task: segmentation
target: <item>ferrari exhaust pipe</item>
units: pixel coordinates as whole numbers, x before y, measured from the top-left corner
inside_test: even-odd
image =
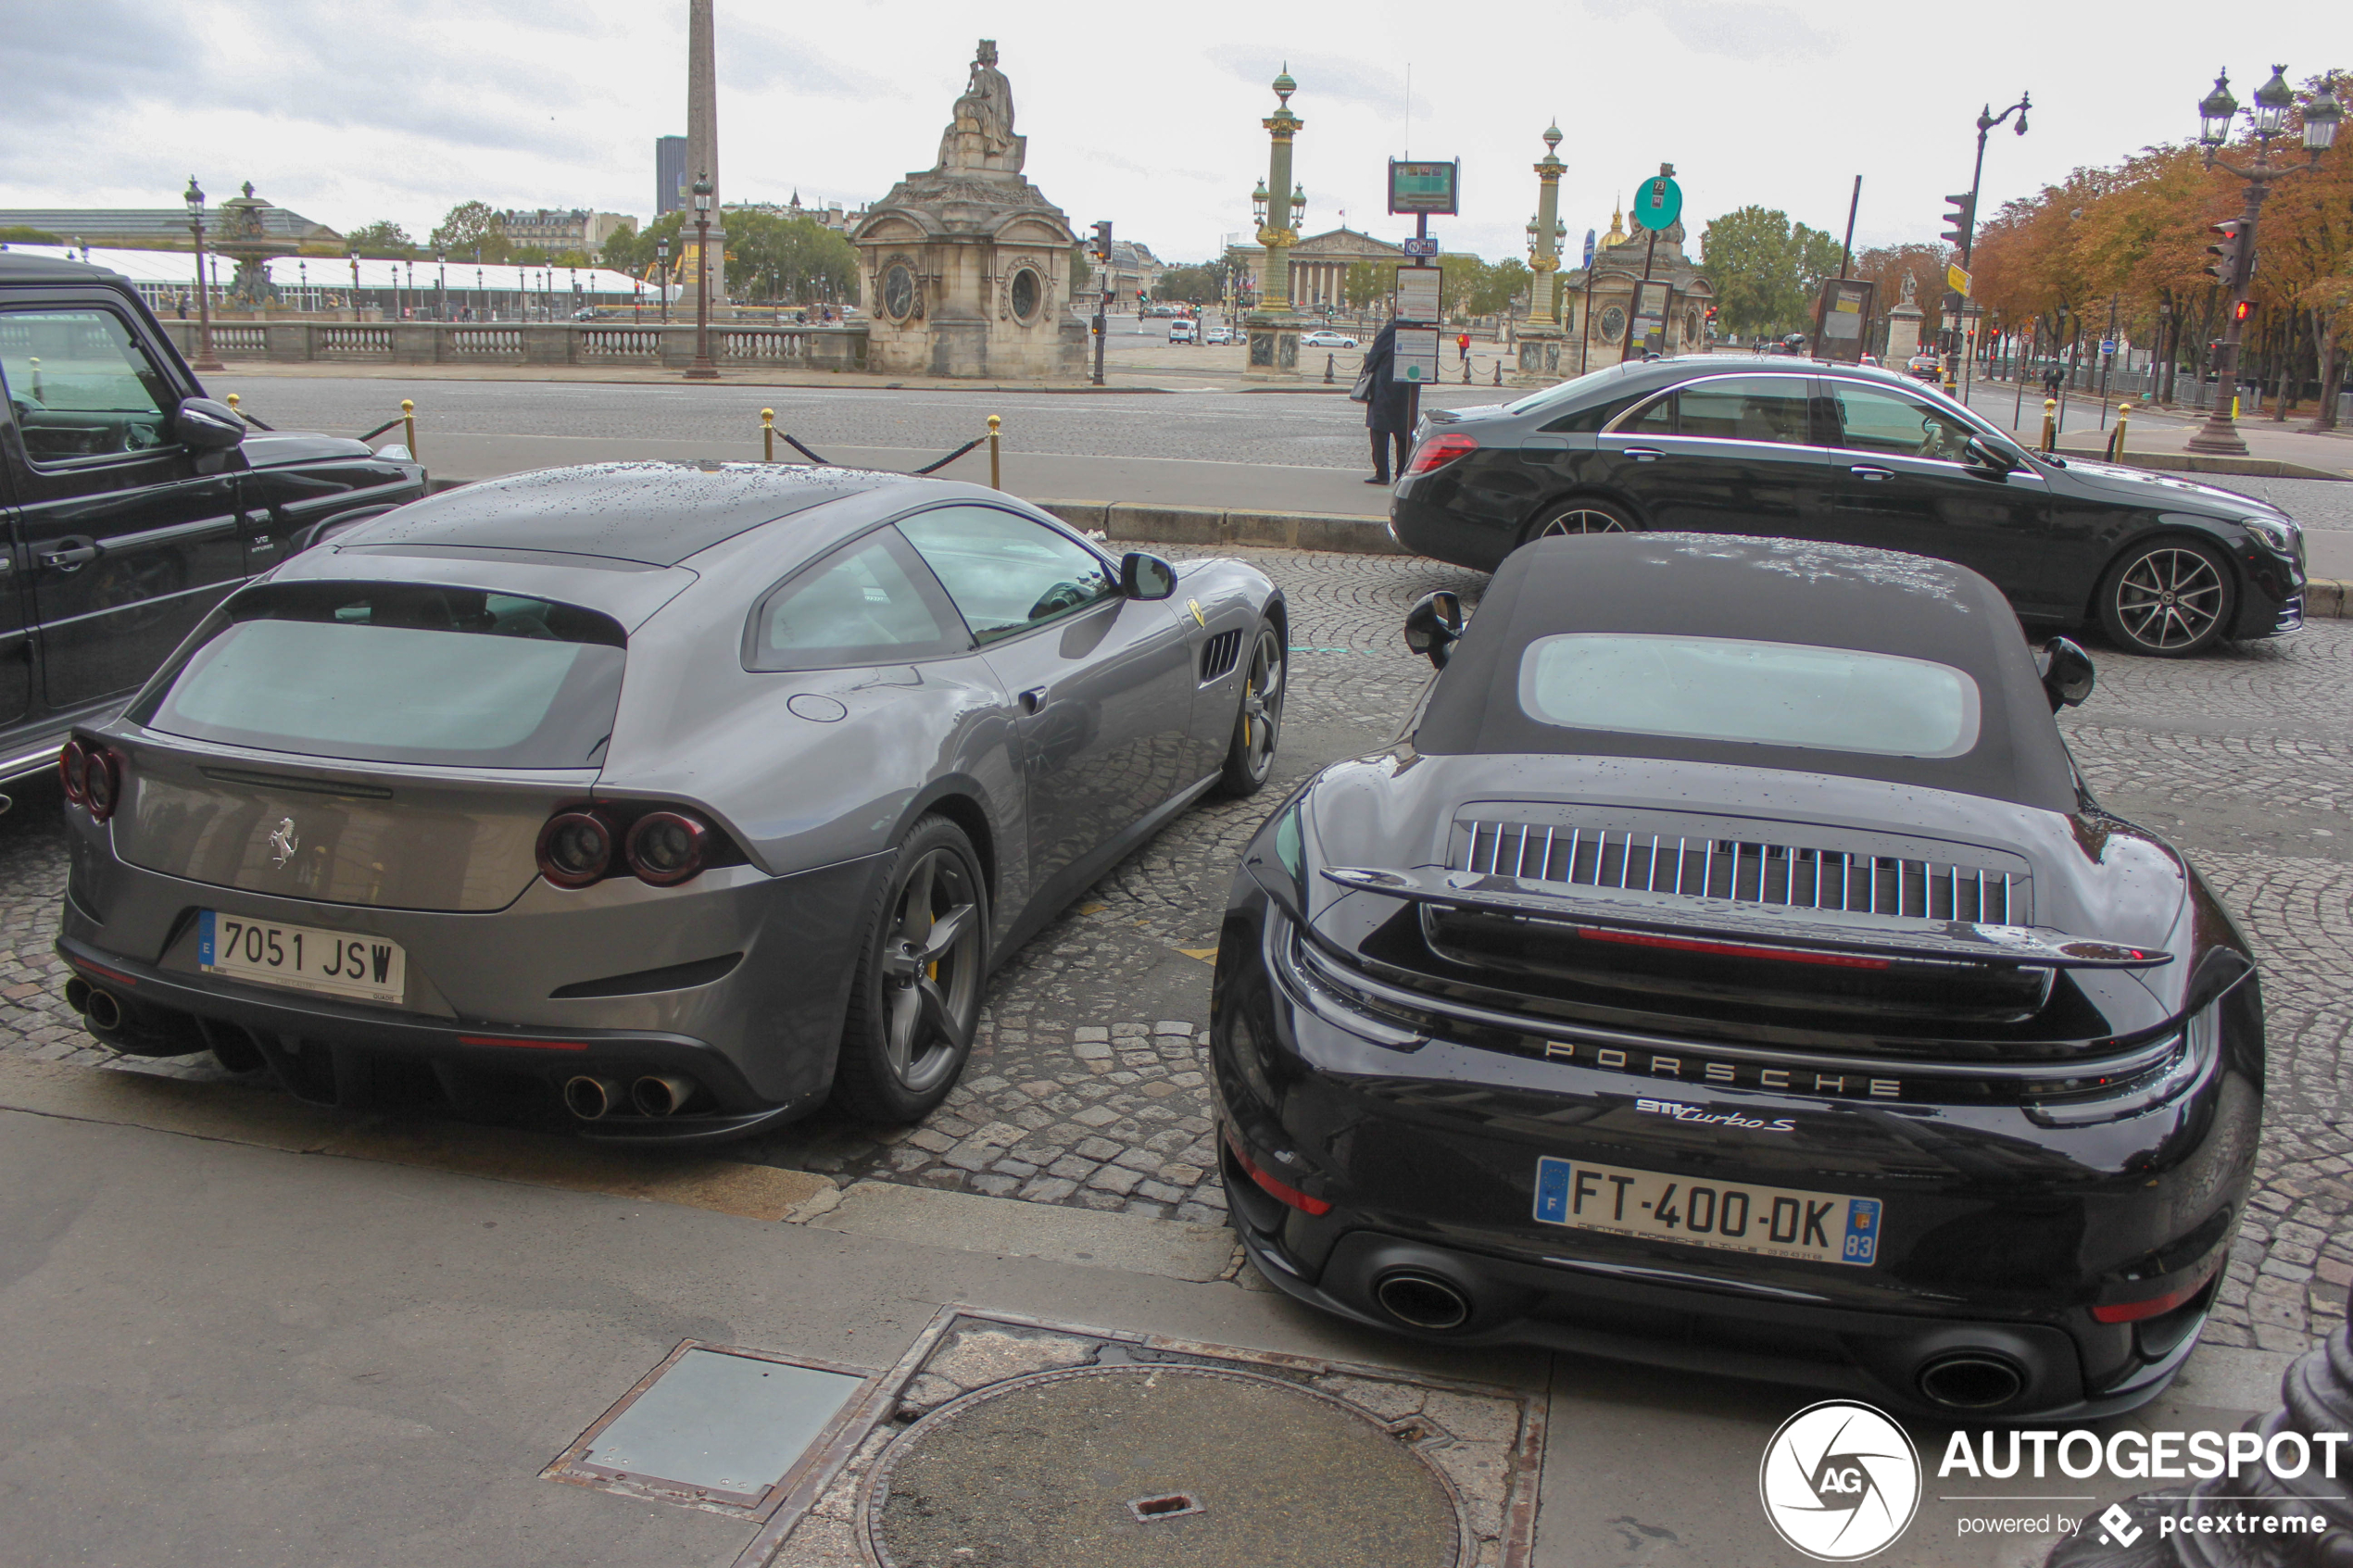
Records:
[[[1418,1270],[1396,1270],[1382,1276],[1374,1286],[1374,1298],[1389,1315],[1412,1327],[1434,1331],[1451,1330],[1461,1326],[1471,1317],[1471,1301],[1458,1286],[1433,1273]]]
[[[89,1023],[102,1030],[117,1029],[122,1022],[122,1010],[119,1000],[109,993],[98,988],[91,987],[82,1010]]]
[[[569,1079],[563,1086],[562,1097],[565,1107],[575,1117],[584,1121],[594,1121],[601,1118],[623,1103],[623,1086],[619,1083],[581,1074]]]
[[[1995,1411],[2013,1402],[2025,1388],[2025,1375],[2007,1358],[1986,1353],[1962,1352],[1935,1359],[1922,1367],[1916,1379],[1920,1393],[1931,1402],[1950,1411],[1973,1412]]]
[[[632,1088],[632,1100],[639,1113],[650,1117],[671,1116],[693,1098],[697,1085],[690,1078],[666,1075],[648,1075],[636,1079]]]

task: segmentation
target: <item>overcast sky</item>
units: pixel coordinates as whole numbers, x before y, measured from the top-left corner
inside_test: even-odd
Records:
[[[2293,79],[2353,62],[2353,10],[2322,1],[2233,7],[2157,0],[2121,8],[2078,0],[1972,0],[1965,6],[1785,0],[1479,0],[1445,6],[1306,0],[1227,11],[1036,4],[978,7],[936,0],[835,0],[820,8],[717,0],[722,200],[870,200],[932,159],[982,26],[998,40],[1034,182],[1081,229],[1104,217],[1168,260],[1197,259],[1250,225],[1248,194],[1265,169],[1269,81],[1289,63],[1310,233],[1340,222],[1390,236],[1409,231],[1380,210],[1386,157],[1461,157],[1466,211],[1433,226],[1447,245],[1495,257],[1522,251],[1545,124],[1558,117],[1569,248],[1663,158],[1677,164],[1694,244],[1707,216],[1755,203],[1838,232],[1855,174],[1864,178],[1856,245],[1935,237],[1944,194],[1968,184],[1978,108],[2034,95],[2028,135],[1997,132],[1988,149],[1983,211],[2089,164],[2195,132],[2195,105],[2224,64],[2243,102],[2282,59]],[[500,207],[579,206],[651,216],[654,137],[686,130],[686,0],[0,0],[0,206],[172,206],[192,170],[216,201],[250,179],[263,196],[341,230],[389,217],[421,238],[455,202],[476,197]]]

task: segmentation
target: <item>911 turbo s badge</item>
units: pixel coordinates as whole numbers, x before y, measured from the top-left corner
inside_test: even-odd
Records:
[[[1666,1115],[1684,1123],[1720,1125],[1738,1129],[1789,1134],[1794,1130],[1794,1119],[1784,1117],[1767,1119],[1745,1116],[1736,1112],[1709,1112],[1691,1104],[1651,1098],[1636,1098],[1635,1108],[1638,1112]]]
[[[283,818],[275,829],[268,835],[267,843],[272,854],[274,867],[283,869],[297,851],[299,843],[292,817]]]

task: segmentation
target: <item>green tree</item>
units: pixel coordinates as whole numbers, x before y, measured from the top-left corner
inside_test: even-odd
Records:
[[[858,270],[856,253],[847,239],[809,216],[787,216],[783,210],[749,207],[729,209],[724,216],[732,287],[747,297],[763,303],[809,304],[821,300],[842,301],[856,297]]]
[[[1485,267],[1478,287],[1471,295],[1470,307],[1474,315],[1498,316],[1504,314],[1529,289],[1533,275],[1518,257],[1508,257]]]
[[[27,226],[16,225],[0,228],[0,245],[10,244],[62,245],[66,242],[58,235]]]
[[[1224,273],[1221,263],[1214,261],[1173,266],[1165,269],[1153,286],[1154,297],[1164,301],[1214,304],[1222,294]]]
[[[357,249],[361,256],[372,258],[411,258],[418,253],[415,242],[403,226],[390,220],[381,220],[361,226],[346,234],[346,244]]]
[[[1342,290],[1345,302],[1353,309],[1366,309],[1389,299],[1395,287],[1396,263],[1358,261],[1350,264],[1343,276]]]
[[[658,261],[657,244],[667,240],[673,257],[682,253],[679,239],[685,221],[685,213],[673,209],[642,230],[631,226],[610,236],[599,252],[602,265],[641,278],[648,276]]]
[[[452,256],[474,256],[484,261],[505,262],[510,258],[510,247],[499,215],[485,203],[477,200],[463,202],[452,207],[429,237],[432,248],[437,253]]]
[[[1702,236],[1702,268],[1715,290],[1721,322],[1728,330],[1747,337],[1801,330],[1809,325],[1814,291],[1820,278],[1836,271],[1839,246],[1829,236],[1790,220],[1784,212],[1750,206],[1711,220]]]

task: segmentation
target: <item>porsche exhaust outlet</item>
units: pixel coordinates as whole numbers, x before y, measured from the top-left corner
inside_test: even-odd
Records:
[[[579,1120],[593,1121],[601,1118],[623,1103],[623,1086],[616,1082],[581,1075],[570,1079],[563,1085],[562,1098],[566,1109]]]
[[[1458,1286],[1433,1273],[1414,1270],[1396,1270],[1384,1275],[1374,1285],[1373,1298],[1389,1315],[1410,1326],[1434,1332],[1461,1327],[1471,1316],[1471,1301]]]
[[[691,1099],[697,1087],[693,1080],[678,1076],[648,1075],[636,1079],[632,1088],[632,1099],[638,1113],[650,1117],[664,1117],[674,1113]]]
[[[122,1023],[122,1010],[119,1000],[108,992],[91,986],[82,1010],[90,1024],[103,1030],[114,1030]]]
[[[63,997],[69,1007],[78,1014],[87,1013],[92,989],[89,985],[78,976],[72,976],[66,981],[63,987]]]
[[[1940,1407],[1956,1411],[1990,1411],[2011,1404],[2024,1389],[2026,1379],[2017,1365],[2006,1358],[1985,1353],[1964,1352],[1942,1357],[1926,1363],[1917,1374],[1917,1385],[1923,1397]]]

